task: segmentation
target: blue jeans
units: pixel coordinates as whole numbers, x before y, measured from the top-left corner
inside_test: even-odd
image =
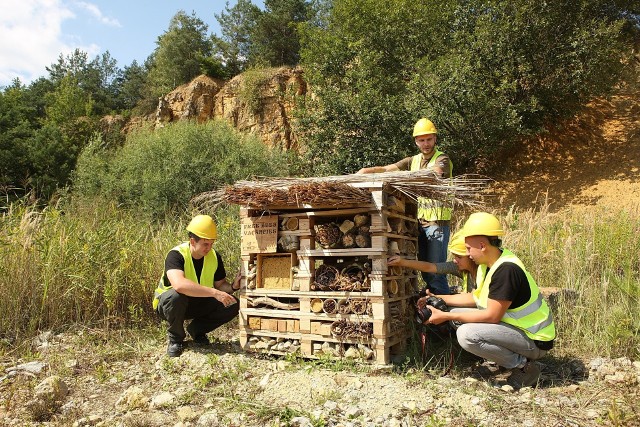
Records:
[[[434,263],[446,262],[448,246],[450,235],[450,229],[449,225],[433,225],[431,226],[421,227],[421,232],[418,238],[418,260]],[[427,273],[423,272],[422,276],[427,285],[427,289],[434,294],[447,295],[451,293],[449,288],[446,274],[441,274]]]

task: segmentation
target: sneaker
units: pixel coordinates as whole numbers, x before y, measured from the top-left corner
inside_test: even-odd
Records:
[[[167,348],[167,355],[170,357],[178,357],[183,353],[184,349],[184,344],[181,342],[170,342]]]
[[[511,374],[507,380],[507,383],[516,389],[533,386],[536,385],[540,378],[541,373],[539,368],[535,362],[528,361],[523,368],[515,368],[511,369]]]
[[[206,335],[199,335],[193,337],[193,342],[197,345],[203,346],[207,346],[210,345],[210,341],[207,337]]]

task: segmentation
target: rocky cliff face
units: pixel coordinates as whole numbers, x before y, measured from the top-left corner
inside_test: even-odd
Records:
[[[196,120],[200,122],[216,118],[221,118],[228,121],[241,132],[251,132],[257,135],[266,145],[290,150],[298,148],[297,139],[291,125],[291,115],[298,99],[307,95],[308,89],[302,75],[302,70],[298,68],[278,68],[276,69],[252,70],[237,76],[227,82],[201,75],[187,84],[180,86],[160,99],[155,118],[155,127],[179,120]]]

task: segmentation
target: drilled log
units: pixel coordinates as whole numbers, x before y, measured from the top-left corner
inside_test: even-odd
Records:
[[[345,234],[342,237],[342,247],[347,249],[352,248],[356,246],[356,240],[355,242],[356,235],[350,232]]]
[[[355,239],[356,243],[357,246],[361,248],[371,247],[371,238],[369,234],[358,234]]]

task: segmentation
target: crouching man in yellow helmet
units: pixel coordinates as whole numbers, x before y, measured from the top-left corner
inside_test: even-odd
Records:
[[[413,134],[414,142],[420,151],[417,155],[405,158],[394,164],[362,168],[357,173],[361,174],[400,171],[416,171],[424,169],[433,171],[439,178],[451,178],[453,166],[448,156],[436,148],[437,130],[431,121],[423,117],[415,123]],[[421,226],[421,231],[418,241],[418,260],[433,263],[444,263],[447,258],[447,247],[450,235],[450,222],[452,214],[451,206],[445,206],[441,201],[420,197],[418,201],[418,211],[417,216]],[[428,290],[436,294],[450,294],[446,274],[423,272],[422,275]]]
[[[171,358],[182,355],[186,335],[184,327],[184,320],[193,319],[186,329],[196,345],[210,345],[206,334],[231,320],[238,314],[239,308],[238,300],[231,294],[240,288],[240,272],[235,278],[233,284],[228,283],[222,259],[212,248],[217,236],[216,224],[209,215],[196,215],[187,226],[189,240],[173,248],[166,257],[164,272],[154,294],[153,307],[162,319],[168,322],[168,343],[167,353]]]
[[[427,322],[437,324],[452,320],[463,324],[456,331],[458,341],[463,349],[495,363],[511,371],[507,382],[515,388],[536,385],[541,372],[534,361],[542,357],[552,348],[556,333],[551,311],[543,298],[535,281],[518,258],[507,249],[502,249],[500,236],[505,234],[499,220],[491,214],[484,212],[471,214],[462,229],[468,255],[478,266],[476,281],[478,287],[471,293],[440,296],[449,307],[463,307],[444,312],[430,306],[431,314]]]

